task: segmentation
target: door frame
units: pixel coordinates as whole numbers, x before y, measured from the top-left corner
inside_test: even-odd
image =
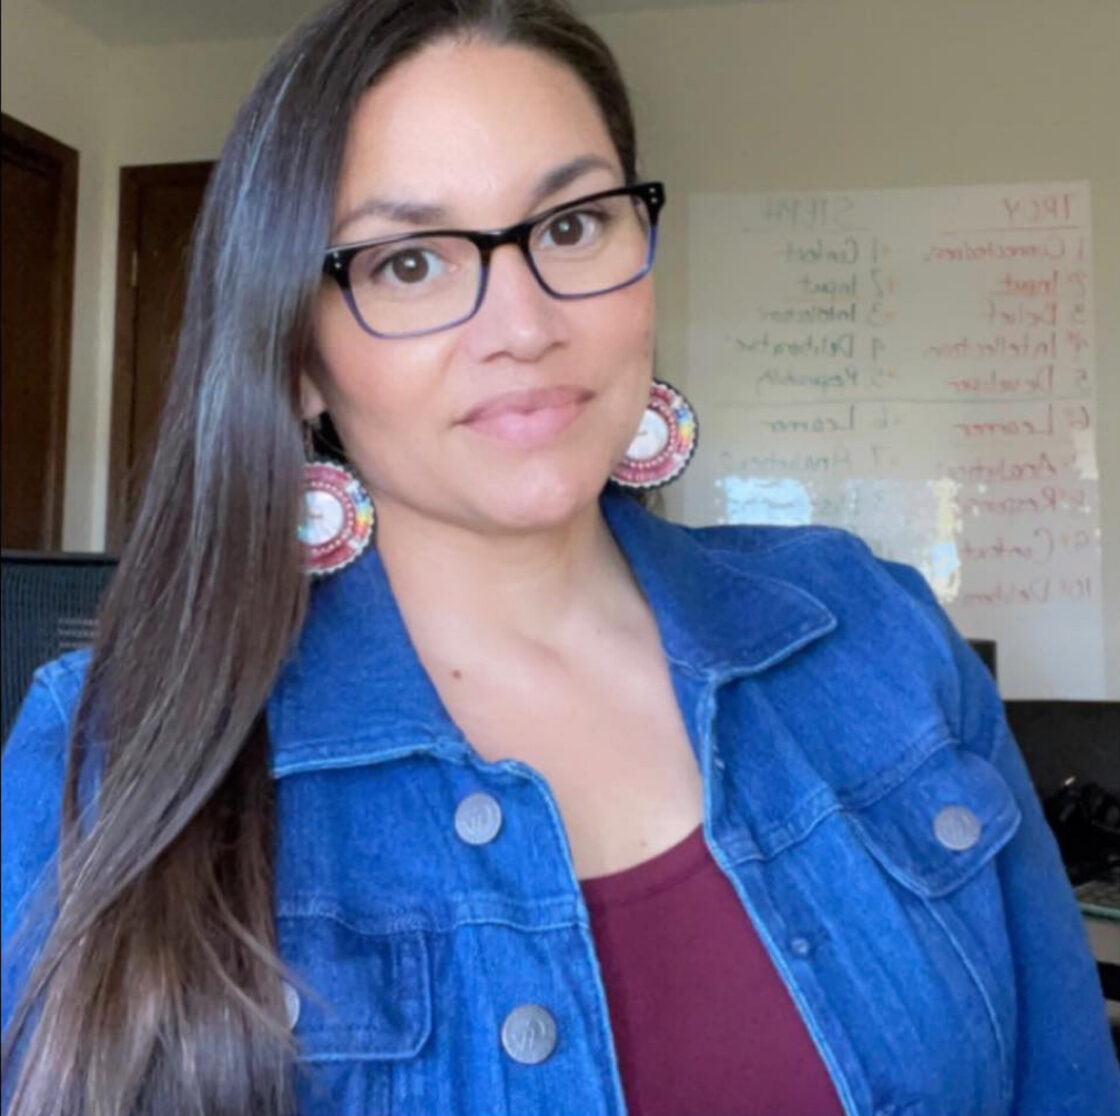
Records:
[[[50,387],[51,412],[49,432],[48,474],[44,481],[46,508],[42,533],[46,550],[61,551],[64,506],[73,306],[79,151],[4,113],[0,113],[0,129],[5,156],[35,168],[45,167],[59,179],[58,223],[55,232],[60,265],[53,278],[53,297],[58,317],[53,343],[45,357]]]
[[[147,186],[207,180],[214,165],[212,160],[120,167],[119,207],[109,468],[106,537],[108,550],[118,553],[123,545],[128,507],[128,482],[132,456],[131,435],[133,420],[136,350],[137,275],[142,194]]]

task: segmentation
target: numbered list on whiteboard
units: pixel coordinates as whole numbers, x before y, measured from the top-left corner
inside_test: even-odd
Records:
[[[1087,183],[1030,184],[815,193],[694,195],[689,202],[690,325],[688,390],[700,416],[700,450],[683,483],[686,518],[693,522],[831,524],[857,532],[881,556],[917,565],[965,635],[997,640],[1001,686],[1006,697],[1095,697],[1104,691],[1096,432],[1090,201]]]

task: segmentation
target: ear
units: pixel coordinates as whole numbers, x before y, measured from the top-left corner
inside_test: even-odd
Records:
[[[317,418],[327,410],[326,403],[321,392],[312,377],[306,372],[301,372],[299,381],[300,403],[301,418],[306,422],[310,422]]]

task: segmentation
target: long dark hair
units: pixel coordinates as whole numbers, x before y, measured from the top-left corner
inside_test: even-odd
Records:
[[[291,1110],[293,1045],[285,1020],[273,920],[273,792],[262,709],[302,624],[308,593],[296,542],[303,452],[297,374],[315,357],[310,314],[318,289],[347,127],[358,98],[392,66],[437,39],[459,37],[538,48],[565,63],[584,81],[601,110],[628,181],[636,179],[635,132],[625,87],[608,47],[559,0],[343,0],[315,17],[286,40],[240,111],[213,175],[195,233],[185,311],[169,395],[142,504],[106,603],[70,741],[51,927],[4,1040],[4,1084],[13,1116],[123,1116],[135,1113],[273,1115]],[[93,822],[80,824],[79,777],[89,763],[101,774]]]

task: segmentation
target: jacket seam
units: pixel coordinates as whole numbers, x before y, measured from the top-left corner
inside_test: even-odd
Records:
[[[60,725],[65,729],[70,724],[63,704],[51,678],[52,673],[56,673],[43,668],[36,672],[39,679],[49,695]]]
[[[942,748],[951,746],[951,738],[944,738],[939,727],[934,726],[918,736],[904,752],[902,759],[887,771],[878,773],[856,786],[854,792],[844,794],[830,786],[824,786],[806,797],[792,813],[791,817],[811,807],[815,799],[823,800],[823,808],[795,831],[791,831],[788,819],[760,832],[755,843],[758,852],[730,859],[735,864],[753,861],[769,862],[807,840],[820,825],[835,814],[857,812],[868,808],[891,794]],[[923,746],[925,742],[933,740],[932,746]],[[880,789],[875,784],[886,783]]]
[[[891,794],[933,756],[943,749],[951,748],[955,740],[943,726],[935,724],[917,736],[903,751],[898,761],[888,769],[875,773],[848,790],[836,792],[843,808],[860,810],[875,804]]]
[[[973,962],[961,945],[956,936],[949,928],[933,900],[925,898],[923,902],[930,915],[950,942],[954,952],[965,969],[974,987],[981,997],[999,1053],[1000,1061],[1000,1076],[1001,1100],[1004,1107],[1010,1103],[1011,1087],[1007,1069],[1008,1062],[1005,1038],[988,991],[980,977]]]
[[[786,539],[778,540],[771,544],[738,549],[709,542],[713,535],[705,536],[704,532],[712,532],[712,527],[687,528],[695,541],[706,548],[711,553],[728,553],[737,555],[768,554],[822,540],[834,539],[839,541],[860,540],[850,532],[844,529],[822,525],[806,525],[793,529],[797,532]],[[750,531],[751,527],[747,525],[738,525],[745,531]]]

